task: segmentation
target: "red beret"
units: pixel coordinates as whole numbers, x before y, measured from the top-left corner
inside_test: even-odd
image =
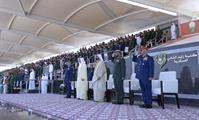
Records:
[[[144,46],[139,47],[142,49],[140,50],[148,50],[148,48]]]

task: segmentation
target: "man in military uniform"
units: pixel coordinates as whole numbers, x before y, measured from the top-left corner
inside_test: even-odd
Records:
[[[134,60],[132,61],[137,62],[136,69],[136,78],[139,79],[140,86],[141,88],[142,94],[144,101],[144,105],[143,105],[139,107],[148,108],[152,108],[152,89],[151,80],[153,79],[154,73],[154,61],[152,57],[147,54],[148,49],[146,47],[141,46],[141,47],[137,49],[139,49],[139,53],[140,55],[135,56],[134,54],[133,59]]]
[[[116,50],[113,54],[114,60],[114,69],[113,74],[114,84],[116,95],[116,101],[113,101],[114,104],[123,104],[123,98],[124,94],[123,87],[123,81],[125,77],[125,69],[126,71],[125,61],[123,57],[122,56],[122,52],[120,50]]]

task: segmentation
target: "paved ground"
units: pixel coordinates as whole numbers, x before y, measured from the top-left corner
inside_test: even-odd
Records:
[[[8,102],[16,105],[22,108],[24,108],[32,110],[41,114],[47,115],[53,117],[57,117],[57,119],[66,120],[66,119],[75,120],[199,120],[199,108],[195,107],[183,106],[181,106],[181,109],[177,109],[176,105],[172,105],[166,104],[164,110],[160,107],[155,104],[157,103],[154,103],[153,109],[147,109],[139,108],[138,105],[131,105],[127,104],[121,105],[116,105],[109,103],[105,102],[101,102],[101,103],[85,100],[79,100],[71,98],[72,99],[66,99],[63,95],[49,94],[42,95],[40,94],[8,94],[6,95],[0,95],[0,101],[4,102]],[[23,118],[21,119],[16,119],[19,120],[24,120]],[[0,118],[2,118],[1,115],[0,113]],[[3,119],[1,120],[5,120],[7,119]],[[11,120],[13,119],[8,119]],[[35,119],[38,120],[40,119]]]
[[[32,116],[28,115],[28,112],[14,109],[13,108],[12,112],[4,107],[0,107],[0,120],[47,120],[47,119],[34,114],[30,115]]]

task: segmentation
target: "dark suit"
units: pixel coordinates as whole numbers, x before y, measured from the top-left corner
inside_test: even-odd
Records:
[[[66,91],[67,97],[71,97],[71,89],[72,91],[71,86],[71,82],[73,78],[73,71],[72,67],[68,67],[66,64],[64,67],[64,75],[65,73],[64,82],[66,87]]]

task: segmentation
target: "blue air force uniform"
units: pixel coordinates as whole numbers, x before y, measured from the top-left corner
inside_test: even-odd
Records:
[[[67,97],[71,97],[71,89],[72,91],[71,86],[71,81],[73,78],[73,68],[70,66],[65,65],[64,68],[64,76],[65,74],[64,78],[64,82],[65,84]]]
[[[88,68],[87,71],[88,81],[92,81],[93,76],[94,72],[94,69],[92,68]]]
[[[144,58],[141,54],[140,56],[136,57],[138,56],[133,56],[133,61],[136,62],[137,62],[136,69],[136,78],[140,80],[139,81],[143,97],[144,101],[144,105],[151,106],[152,104],[152,89],[151,80],[149,80],[149,77],[153,77],[154,75],[154,61],[152,57],[148,55],[147,54]]]

